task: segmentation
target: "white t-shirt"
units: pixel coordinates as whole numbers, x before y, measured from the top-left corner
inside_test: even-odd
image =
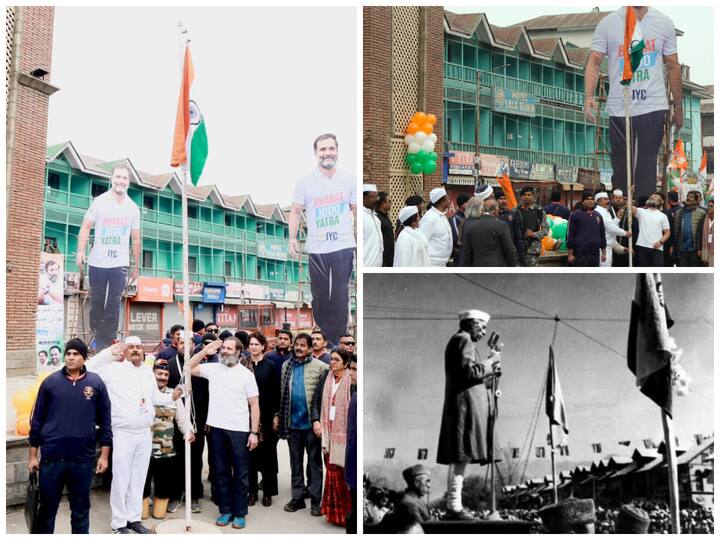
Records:
[[[129,246],[131,231],[140,229],[140,212],[138,206],[126,195],[120,204],[116,201],[111,191],[107,191],[95,199],[86,213],[84,219],[94,221],[94,243],[88,259],[88,265],[101,268],[129,267]]]
[[[253,373],[240,364],[230,367],[217,363],[198,364],[199,375],[209,380],[209,400],[207,425],[231,431],[249,432],[250,428],[248,399],[259,395],[257,384]]]
[[[369,267],[381,267],[383,260],[383,240],[380,221],[375,212],[367,208],[363,207],[363,254],[364,266]]]
[[[638,21],[645,43],[643,57],[630,85],[630,116],[636,116],[669,108],[666,95],[663,57],[677,53],[677,45],[674,25],[671,19],[657,10],[651,7],[641,21]],[[624,7],[605,17],[597,26],[592,38],[591,50],[604,54],[608,59],[609,92],[606,109],[610,116],[624,117],[624,88],[620,83],[624,61],[623,49],[626,8]]]
[[[654,249],[654,244],[662,239],[663,230],[670,229],[669,221],[665,213],[659,210],[652,210],[641,208],[637,208],[637,215],[639,226],[637,245],[638,246]],[[663,251],[663,246],[658,250]]]
[[[308,231],[306,247],[308,253],[319,254],[336,252],[345,249],[355,247],[355,242],[353,224],[353,216],[350,205],[356,205],[356,183],[354,177],[341,171],[337,170],[332,177],[328,177],[317,168],[297,182],[292,203],[301,205],[305,209]]]

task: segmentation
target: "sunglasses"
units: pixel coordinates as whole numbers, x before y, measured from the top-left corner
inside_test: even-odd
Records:
[[[340,344],[349,345],[355,345],[355,342],[353,341],[341,341]]]

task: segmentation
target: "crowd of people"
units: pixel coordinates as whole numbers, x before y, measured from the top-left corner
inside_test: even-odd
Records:
[[[322,330],[294,334],[288,329],[279,330],[272,351],[264,334],[220,330],[217,324],[194,320],[191,333],[178,324],[172,327],[147,364],[144,343],[135,335],[102,350],[88,360],[88,347],[79,339],[72,339],[65,345],[63,367],[46,378],[40,387],[31,420],[29,470],[38,471],[41,499],[36,532],[52,533],[63,488],[67,487],[73,533],[89,533],[90,487],[93,473],[112,472],[110,502],[112,514],[111,527],[114,534],[152,533],[141,521],[151,515],[158,520],[178,510],[185,500],[193,513],[204,512],[203,453],[207,441],[211,498],[220,510],[215,525],[245,528],[249,508],[259,503],[268,508],[278,494],[278,439],[287,439],[291,477],[291,497],[283,509],[292,513],[307,508],[305,500],[309,498],[311,516],[325,516],[327,521],[355,533],[357,449],[357,361],[354,336],[343,334],[332,349]],[[185,493],[185,441],[191,446],[190,480],[191,493]],[[192,393],[186,397],[185,362],[189,362]],[[191,341],[191,358],[185,358],[185,341]],[[102,450],[96,461],[98,441]],[[193,418],[188,422],[188,406]]]
[[[659,192],[638,199],[632,207],[632,249],[630,245],[626,196],[620,188],[609,193],[603,189],[584,191],[579,202],[572,209],[561,203],[561,192],[552,192],[550,204],[543,207],[536,203],[534,189],[526,186],[520,190],[520,203],[511,209],[504,190],[486,185],[477,189],[475,195],[459,194],[453,206],[444,187],[430,190],[428,206],[419,195],[408,198],[399,213],[395,228],[388,216],[391,202],[387,192],[378,192],[375,184],[364,184],[363,189],[365,267],[424,267],[428,266],[485,267],[536,266],[545,250],[552,218],[568,220],[561,238],[552,237],[548,251],[567,254],[567,265],[578,267],[628,267],[630,249],[633,267],[679,266],[684,267],[714,266],[714,242],[713,238],[714,198],[711,194],[705,201],[700,191],[684,190],[685,198],[681,201],[677,191],[670,191],[667,196]]]

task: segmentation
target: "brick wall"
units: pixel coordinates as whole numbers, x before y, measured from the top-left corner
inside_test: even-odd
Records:
[[[424,88],[425,100],[424,108],[425,112],[435,114],[437,119],[434,131],[438,138],[435,149],[438,156],[438,169],[433,175],[424,177],[424,198],[429,201],[429,191],[442,185],[442,159],[444,139],[444,90],[443,86],[444,70],[444,7],[428,6],[422,9],[424,20],[424,32],[420,35],[421,45],[425,52]]]
[[[6,300],[7,304],[7,363],[8,373],[30,373],[34,369],[35,351],[35,325],[39,261],[42,242],[43,202],[45,170],[45,157],[49,96],[45,93],[18,83],[13,128],[14,142],[7,152],[10,163],[8,183],[7,218]],[[19,55],[19,69],[23,74],[38,68],[50,72],[52,47],[54,7],[23,7],[22,33],[18,47],[12,52]],[[49,82],[51,76],[46,74],[44,81]]]

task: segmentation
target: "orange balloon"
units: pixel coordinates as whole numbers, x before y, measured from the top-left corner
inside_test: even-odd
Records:
[[[422,124],[420,130],[429,135],[433,132],[433,128],[432,124],[425,122],[427,123]]]
[[[407,134],[412,135],[416,134],[420,129],[420,127],[417,123],[411,122],[408,126],[407,130]]]
[[[555,240],[549,235],[545,237],[541,240],[542,246],[546,251],[551,251],[554,249],[555,245]]]
[[[435,126],[437,121],[437,117],[433,114],[429,114],[426,118],[426,122],[430,123],[433,126]]]
[[[30,387],[25,389],[16,391],[11,398],[12,403],[18,415],[25,413],[29,414],[35,401],[35,397],[31,393]]]
[[[15,431],[17,436],[28,436],[30,432],[30,424],[29,415],[23,415],[17,419],[16,423],[16,427]]]
[[[419,125],[421,125],[427,121],[426,119],[427,117],[425,113],[421,112],[416,112],[411,121],[412,122],[416,123]]]

